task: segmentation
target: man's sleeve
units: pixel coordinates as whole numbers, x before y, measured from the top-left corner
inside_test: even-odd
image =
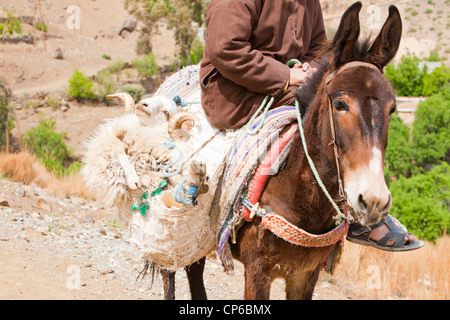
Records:
[[[259,51],[253,49],[249,41],[252,33],[253,26],[258,20],[254,8],[249,4],[242,1],[229,1],[215,8],[209,14],[209,21],[205,46],[206,46],[209,53],[209,57],[212,63],[222,76],[247,89],[253,92],[274,96],[278,96],[284,89],[289,80],[290,74],[290,70],[285,64],[263,54]]]
[[[327,38],[326,31],[324,23],[322,10],[319,1],[316,1],[316,6],[314,14],[314,18],[312,27],[311,38],[310,44],[307,52],[303,58],[303,62],[309,62],[315,59],[318,51],[326,44]]]

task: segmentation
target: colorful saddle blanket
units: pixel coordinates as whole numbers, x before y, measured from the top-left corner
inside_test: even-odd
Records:
[[[271,146],[277,143],[281,132],[285,127],[297,121],[295,107],[287,106],[277,108],[269,111],[265,119],[261,117],[257,118],[251,129],[256,128],[261,120],[265,122],[262,128],[255,134],[249,134],[245,127],[238,131],[233,145],[228,154],[226,161],[226,165],[221,186],[220,211],[218,220],[217,243],[218,254],[224,268],[228,273],[233,273],[234,266],[230,248],[229,239],[234,243],[236,229],[242,224],[243,218],[242,214],[244,209],[241,199],[247,195],[249,185],[253,178],[256,171],[268,152]],[[292,139],[282,151],[278,159],[271,167],[265,168],[267,175],[273,175],[277,173],[287,158],[292,143]]]

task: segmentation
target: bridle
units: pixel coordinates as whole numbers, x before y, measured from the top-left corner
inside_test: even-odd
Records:
[[[337,169],[337,174],[339,186],[339,194],[340,198],[339,202],[345,202],[347,198],[344,190],[342,177],[341,176],[341,168],[339,158],[339,150],[338,146],[336,142],[336,132],[332,108],[332,99],[328,94],[328,106],[330,123],[331,133],[332,138],[329,144],[331,146],[333,146],[334,155]],[[369,63],[358,61],[354,61],[343,65],[343,66],[331,73],[326,77],[326,85],[328,86],[335,77],[338,74],[342,72],[351,68],[360,67],[364,67],[380,71],[375,65]]]

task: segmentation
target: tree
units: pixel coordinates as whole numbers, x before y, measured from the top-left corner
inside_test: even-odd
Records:
[[[446,98],[446,92],[450,92],[450,86],[446,86],[442,93],[436,94],[428,98],[427,100],[420,103],[416,112],[416,116],[413,124],[412,139],[413,154],[416,162],[416,166],[420,171],[429,170],[429,167],[442,161],[450,162],[450,95]]]
[[[401,63],[396,67],[392,64],[386,67],[385,72],[386,77],[392,85],[396,94],[402,96],[418,96],[422,95],[423,88],[424,82],[424,78],[427,73],[428,68],[427,68],[426,64],[422,70],[419,67],[420,59],[414,56],[409,55],[401,57]]]
[[[429,74],[425,75],[423,82],[423,90],[422,92],[423,96],[430,96],[434,94],[439,93],[442,88],[450,83],[450,68],[443,64],[439,67],[435,69]]]
[[[10,102],[12,95],[11,90],[4,79],[0,79],[0,147],[6,146],[8,147],[9,138],[10,132],[13,126],[13,119],[9,115]]]
[[[398,177],[402,175],[409,177],[412,171],[413,165],[411,147],[410,130],[406,124],[394,113],[391,118],[389,129],[388,142],[385,155],[385,177],[388,182],[391,177]]]
[[[126,0],[124,5],[130,14],[134,16],[136,20],[141,22],[144,26],[140,31],[141,33],[137,45],[137,54],[147,54],[151,52],[151,37],[156,21],[164,17],[168,19],[168,27],[174,29],[175,33],[175,40],[179,49],[179,57],[189,63],[192,44],[197,35],[197,31],[193,24],[202,25],[204,20],[206,8],[210,0],[157,0],[153,1],[141,0]]]
[[[448,188],[450,184],[450,167],[446,162],[440,165],[436,165],[430,172],[416,175],[408,179],[402,176],[398,181],[393,181],[390,185],[390,190],[393,196],[393,204],[390,213],[396,217],[404,224],[408,231],[422,239],[434,240],[438,237],[444,234],[450,222],[450,214],[449,207],[450,191]]]

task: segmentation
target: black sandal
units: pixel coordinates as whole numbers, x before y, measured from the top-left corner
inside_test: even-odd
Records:
[[[357,244],[374,247],[380,250],[398,252],[415,250],[424,246],[424,242],[416,240],[415,241],[404,244],[405,237],[408,233],[406,229],[400,228],[394,223],[394,219],[391,215],[387,215],[385,221],[381,221],[373,226],[362,226],[358,224],[351,224],[346,239],[349,241]],[[390,230],[383,238],[377,241],[370,239],[369,236],[371,231],[381,226],[382,224],[386,224]],[[387,243],[394,238],[395,242],[394,246],[387,246]]]

